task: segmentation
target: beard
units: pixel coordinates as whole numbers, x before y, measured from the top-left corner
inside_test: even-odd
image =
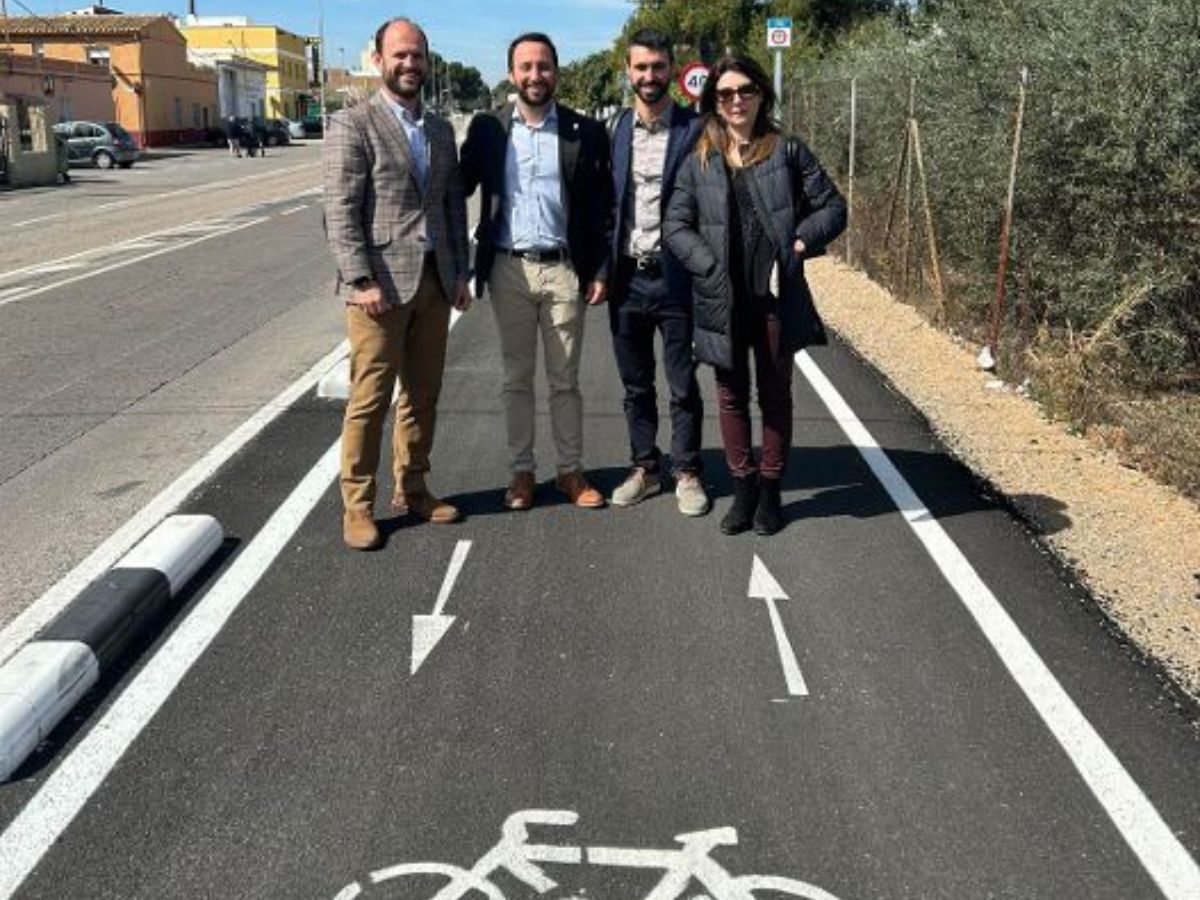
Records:
[[[637,85],[634,90],[638,97],[647,105],[652,106],[660,101],[667,92],[669,87],[667,83],[648,82]]]
[[[419,96],[425,81],[424,75],[419,73],[393,71],[384,76],[384,82],[386,86],[395,96],[405,99],[412,99]],[[405,76],[410,76],[408,85],[404,82]]]
[[[535,108],[547,105],[553,99],[554,93],[554,85],[543,81],[539,86],[544,94],[540,100],[534,99],[530,92],[530,87],[526,85],[522,85],[518,86],[517,91],[518,95],[523,102],[529,106]]]

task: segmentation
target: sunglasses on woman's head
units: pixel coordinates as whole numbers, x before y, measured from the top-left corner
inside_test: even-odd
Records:
[[[733,88],[718,88],[715,92],[717,100],[722,103],[728,103],[732,101],[735,95],[742,100],[749,100],[760,95],[760,89],[755,83],[747,83]]]

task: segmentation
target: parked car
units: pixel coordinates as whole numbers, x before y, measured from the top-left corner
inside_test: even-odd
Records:
[[[302,139],[306,137],[302,120],[282,119],[280,120],[286,124],[290,139]]]
[[[252,126],[263,138],[264,143],[269,147],[286,145],[290,143],[290,133],[285,120],[274,118],[255,119]]]
[[[120,124],[111,122],[100,123],[87,121],[68,121],[55,124],[54,131],[66,140],[69,162],[90,162],[100,168],[108,169],[116,165],[128,169],[140,156],[139,150],[133,138]]]
[[[305,138],[320,137],[323,135],[323,130],[322,119],[316,116],[301,118],[300,123],[303,134]]]

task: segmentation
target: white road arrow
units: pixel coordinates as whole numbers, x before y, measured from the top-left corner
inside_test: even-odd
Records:
[[[471,547],[471,541],[461,539],[456,545],[433,610],[431,615],[414,615],[413,620],[413,635],[411,669],[411,674],[415,674],[433,649],[454,623],[456,617],[443,614],[443,610]]]
[[[755,555],[751,572],[748,593],[749,598],[760,598],[766,602],[782,664],[789,695],[794,696],[808,696],[808,691],[797,662],[794,651],[785,630],[775,601],[790,599],[756,554]]]

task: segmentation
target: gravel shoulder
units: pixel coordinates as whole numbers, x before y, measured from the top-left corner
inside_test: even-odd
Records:
[[[1008,500],[1045,544],[1078,574],[1102,610],[1142,653],[1157,660],[1183,691],[1200,700],[1200,509],[1187,498],[1121,463],[1115,454],[1047,419],[1038,404],[976,368],[976,349],[937,329],[913,309],[862,274],[832,259],[821,259],[806,268],[823,319],[918,408],[953,452]]]

